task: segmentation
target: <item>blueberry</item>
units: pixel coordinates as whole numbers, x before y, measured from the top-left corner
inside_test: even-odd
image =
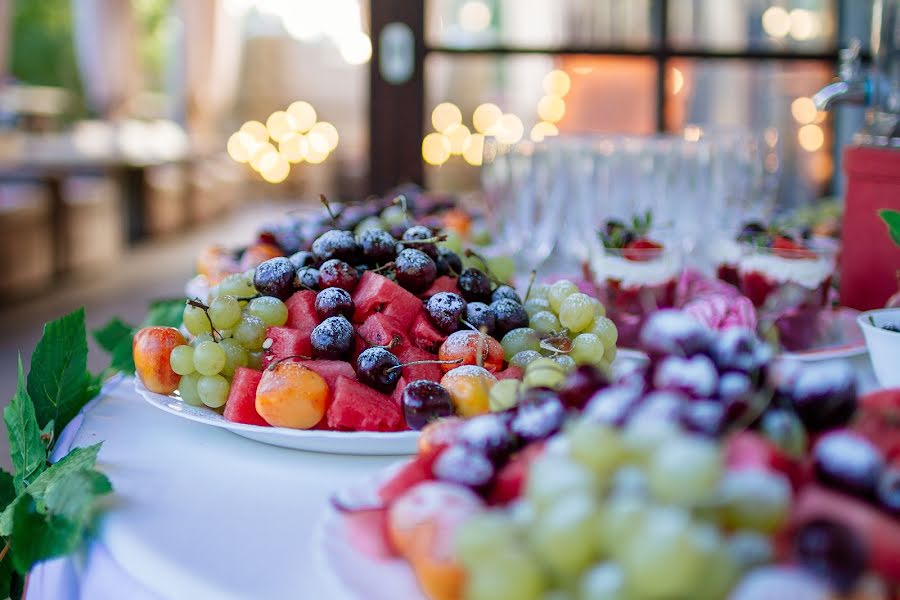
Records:
[[[558,398],[549,398],[545,401],[520,404],[510,426],[511,431],[525,443],[529,443],[546,439],[560,430],[565,419],[565,410]]]
[[[309,251],[298,251],[290,256],[289,259],[294,267],[295,270],[305,267],[316,267],[319,263],[314,254]]]

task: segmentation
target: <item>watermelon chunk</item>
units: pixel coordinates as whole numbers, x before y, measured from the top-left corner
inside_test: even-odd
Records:
[[[272,344],[265,352],[263,362],[267,366],[280,359],[291,356],[312,356],[312,350],[310,339],[311,330],[305,330],[283,327],[272,326],[267,329],[267,338],[272,339]]]
[[[428,298],[440,292],[449,292],[461,295],[458,287],[456,278],[444,275],[437,278],[428,290],[421,294],[421,298]]]
[[[512,379],[521,380],[524,375],[524,370],[519,367],[515,366],[508,366],[508,368],[495,374],[496,380]]]
[[[356,364],[359,355],[370,346],[359,335],[357,331],[354,337],[353,360],[353,364]]]
[[[422,302],[414,295],[386,277],[371,271],[366,271],[360,279],[352,296],[355,307],[353,318],[353,323],[363,323],[371,314],[382,313],[393,318],[399,324],[409,324],[417,312],[421,310]]]
[[[345,361],[317,359],[318,360],[298,361],[298,363],[314,371],[324,378],[327,383],[332,394],[336,386],[338,377],[343,377],[354,380],[356,379],[356,374],[351,364]]]
[[[398,337],[402,345],[406,341],[405,330],[396,320],[384,313],[375,313],[365,319],[364,323],[357,328],[358,335],[370,346],[385,346],[391,344],[394,337]]]
[[[402,369],[403,378],[408,382],[419,380],[429,380],[439,383],[443,375],[443,371],[438,364],[424,364],[420,365],[413,365],[407,366]],[[437,356],[414,346],[407,345],[395,350],[395,354],[402,363],[427,360],[437,360]]]
[[[224,418],[232,422],[263,426],[271,426],[257,413],[255,405],[256,391],[263,372],[239,366],[234,373],[229,394],[224,411]]]
[[[387,396],[361,383],[338,375],[334,390],[332,402],[327,412],[327,424],[331,429],[346,431],[399,431],[406,428],[403,416],[398,406]]]
[[[319,321],[315,311],[315,304],[316,292],[309,290],[302,290],[293,294],[285,303],[288,309],[288,319],[285,325],[287,327],[311,332],[314,327],[318,325]]]
[[[513,457],[500,471],[497,476],[488,498],[490,504],[506,504],[520,497],[524,489],[531,463],[543,452],[543,444],[532,444]]]
[[[407,380],[403,376],[402,375],[390,397],[393,402],[399,407],[402,413],[402,395],[405,388],[408,384]]]
[[[447,336],[443,334],[435,328],[427,314],[423,310],[415,317],[409,330],[409,334],[412,344],[419,348],[428,352],[436,354],[441,344],[445,341]]]

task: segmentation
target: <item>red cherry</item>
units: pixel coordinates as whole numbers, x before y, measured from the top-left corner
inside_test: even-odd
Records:
[[[646,262],[658,258],[663,249],[662,245],[649,239],[641,238],[632,241],[625,245],[622,252],[622,256],[628,260],[640,262]]]

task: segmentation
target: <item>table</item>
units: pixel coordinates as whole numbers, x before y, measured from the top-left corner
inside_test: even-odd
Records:
[[[158,600],[171,599],[214,600],[323,599],[342,598],[341,593],[319,562],[313,545],[315,531],[331,494],[396,461],[399,457],[362,457],[312,453],[272,447],[241,438],[227,431],[180,419],[149,406],[134,391],[132,378],[113,380],[83,414],[80,423],[73,421],[59,441],[82,446],[104,441],[97,465],[111,478],[115,492],[106,504],[99,532],[85,554],[46,562],[31,573],[27,600]],[[859,373],[862,392],[877,388],[866,354],[849,360]]]

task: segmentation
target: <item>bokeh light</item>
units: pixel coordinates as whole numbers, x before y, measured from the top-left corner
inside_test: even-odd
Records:
[[[798,142],[803,149],[808,152],[814,152],[820,149],[824,143],[824,133],[822,128],[814,124],[808,124],[801,127],[798,132]]]
[[[549,96],[557,96],[561,97],[566,95],[569,91],[571,87],[571,80],[568,74],[561,70],[552,70],[543,78],[542,85],[544,92]]]
[[[685,80],[684,81],[684,76],[681,70],[673,67],[670,72],[671,76],[671,93],[674,95],[678,95],[683,88]]]
[[[248,121],[241,126],[240,131],[250,135],[255,140],[260,143],[268,141],[268,131],[265,125],[258,121]]]
[[[284,111],[275,111],[269,117],[266,122],[266,127],[269,137],[276,141],[280,141],[286,135],[296,130],[296,120],[288,113]]]
[[[484,135],[476,132],[468,137],[464,146],[462,154],[464,160],[469,164],[473,166],[479,166],[482,164],[484,147]]]
[[[498,124],[496,137],[501,143],[514,144],[521,140],[524,132],[524,127],[520,118],[516,114],[508,113],[502,116]]]
[[[286,179],[290,171],[289,160],[279,153],[265,155],[265,160],[260,169],[260,174],[264,180],[270,183],[280,183]]]
[[[290,163],[298,163],[303,161],[306,157],[309,151],[309,144],[307,139],[304,135],[297,133],[293,133],[283,138],[279,143],[279,151]]]
[[[791,102],[791,114],[798,123],[805,124],[812,123],[816,118],[818,112],[814,103],[809,97],[799,97]]]
[[[772,6],[765,10],[762,16],[762,25],[764,30],[769,36],[777,38],[783,38],[788,35],[791,29],[791,19],[789,13],[783,8],[779,6]]]
[[[537,110],[539,116],[542,120],[552,122],[558,122],[564,116],[566,108],[565,102],[560,96],[548,95],[541,98],[538,103]]]
[[[320,164],[326,160],[329,155],[327,151],[323,152],[315,148],[314,149],[310,143],[310,148],[305,158],[306,162],[313,164]]]
[[[449,139],[441,133],[434,132],[425,136],[422,142],[422,155],[424,160],[429,164],[437,166],[444,164],[449,158],[451,154],[451,145]]]
[[[327,142],[327,151],[332,151],[338,146],[339,137],[337,129],[330,122],[322,121],[315,124],[310,131],[310,135],[317,134],[325,138]]]
[[[817,36],[820,31],[820,25],[818,15],[808,9],[792,9],[789,14],[790,30],[790,36],[799,41],[807,41]]]
[[[288,107],[287,112],[295,119],[297,131],[304,133],[310,129],[316,123],[317,115],[313,106],[307,102],[303,101],[296,101]]]
[[[451,150],[451,154],[456,155],[461,155],[463,151],[466,141],[470,135],[470,131],[467,126],[460,124],[449,126],[445,132],[445,134],[450,143]]]
[[[340,41],[339,51],[346,62],[352,65],[359,65],[367,63],[370,59],[372,54],[372,48],[371,41],[368,35],[360,31],[348,36]]]
[[[492,128],[496,126],[503,114],[501,109],[497,105],[490,103],[483,103],[474,110],[472,117],[473,125],[475,130],[483,134],[487,134]]]
[[[275,148],[270,142],[266,142],[259,145],[254,151],[249,161],[252,168],[257,171],[261,171],[264,165],[270,160],[269,156],[273,154],[278,154]]]
[[[460,124],[462,120],[462,115],[460,110],[455,104],[448,102],[444,102],[437,105],[432,112],[431,119],[435,130],[439,132],[443,132],[453,125]]]
[[[458,12],[458,20],[462,28],[469,32],[479,32],[487,29],[490,25],[492,17],[490,7],[481,0],[468,0],[461,5]]]
[[[242,163],[246,163],[250,160],[255,146],[259,143],[244,131],[239,131],[232,134],[228,140],[226,149],[230,157],[237,162]]]
[[[553,123],[542,121],[534,125],[530,133],[530,139],[535,142],[542,142],[546,137],[555,136],[559,134],[558,128]]]

